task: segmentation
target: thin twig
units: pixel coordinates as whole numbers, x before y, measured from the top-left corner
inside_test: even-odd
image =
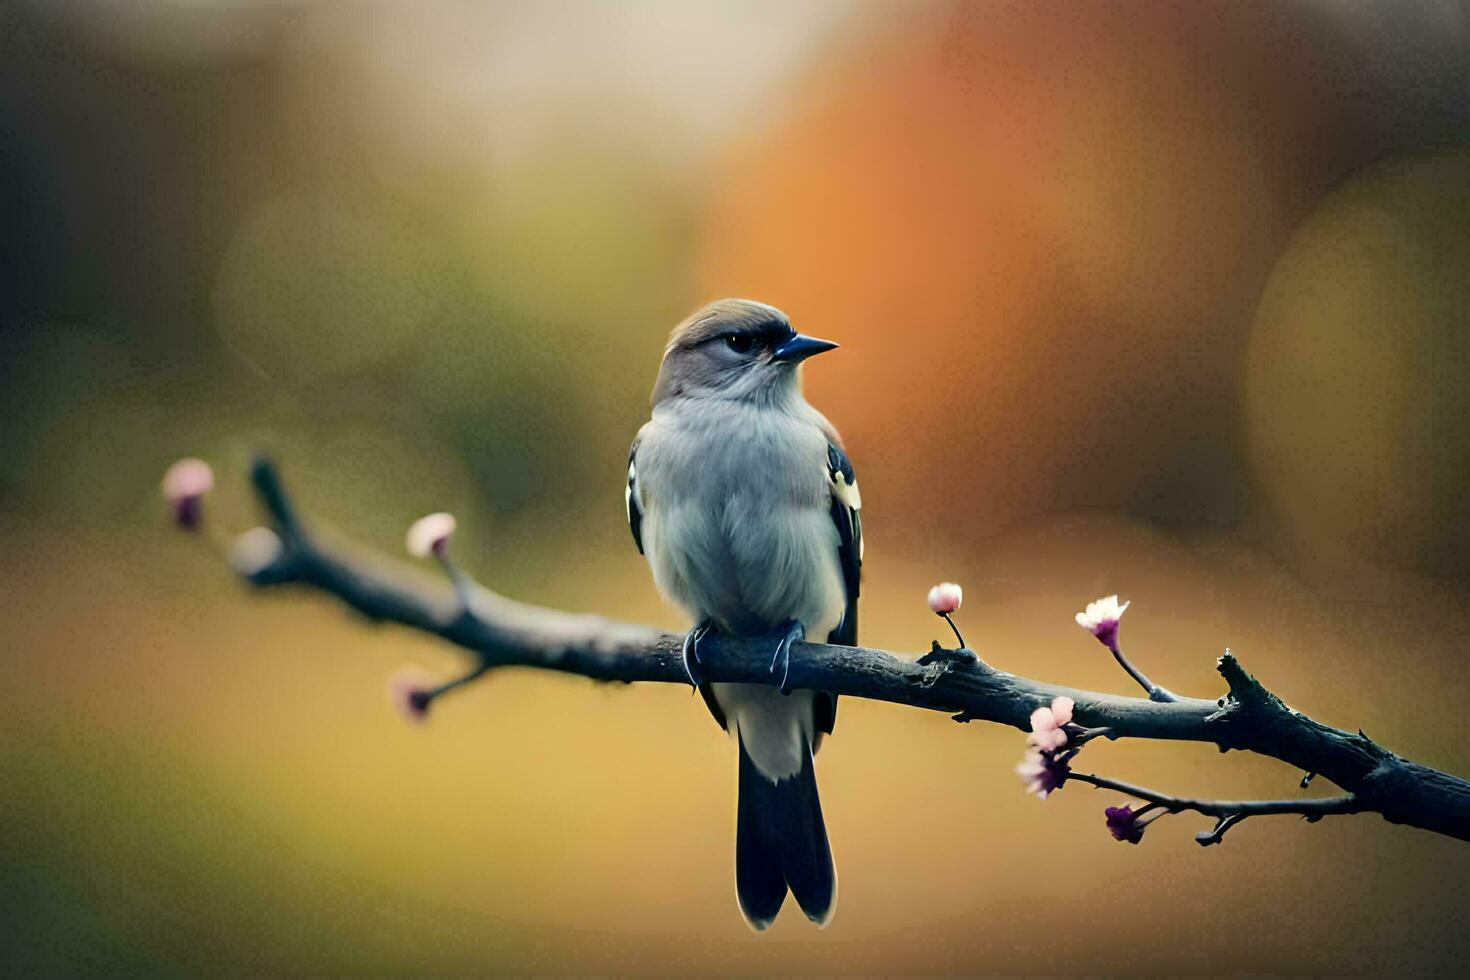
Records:
[[[1325,798],[1305,800],[1236,801],[1197,799],[1175,796],[1095,774],[1072,772],[1067,779],[1088,783],[1099,788],[1114,790],[1164,808],[1172,813],[1190,811],[1217,817],[1236,815],[1241,817],[1277,814],[1293,814],[1316,818],[1329,815],[1358,813],[1365,809],[1358,797],[1351,794]]]
[[[1150,700],[1157,702],[1166,702],[1177,701],[1178,697],[1163,687],[1156,685],[1123,654],[1119,646],[1116,643],[1109,648],[1118,663],[1140,686],[1148,695]]]
[[[1195,840],[1202,846],[1208,846],[1219,843],[1230,827],[1246,818],[1245,814],[1233,813],[1226,816],[1220,817],[1213,828],[1209,831],[1195,834]]]
[[[1217,844],[1231,827],[1251,816],[1282,814],[1300,815],[1311,821],[1321,820],[1322,816],[1359,813],[1368,808],[1353,794],[1312,800],[1229,801],[1221,800],[1204,800],[1179,797],[1094,774],[1070,772],[1066,780],[1087,783],[1099,788],[1114,790],[1147,801],[1148,805],[1136,812],[1140,814],[1157,807],[1171,813],[1191,811],[1218,818],[1215,827],[1210,831],[1197,834],[1195,840],[1202,846]]]
[[[968,648],[957,626],[949,613],[942,613],[941,616],[948,624],[954,633],[958,644],[958,648],[962,650]]]

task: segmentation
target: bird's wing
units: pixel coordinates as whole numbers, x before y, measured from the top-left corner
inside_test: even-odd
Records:
[[[842,620],[826,639],[829,643],[852,646],[857,643],[858,609],[863,551],[861,516],[861,498],[852,464],[836,440],[828,440],[827,471],[831,495],[831,516],[839,534],[839,558],[845,586],[846,606]],[[831,733],[835,725],[837,696],[819,691],[815,704],[815,728],[818,733]]]
[[[637,453],[641,439],[641,431],[630,448],[625,499],[629,526],[634,540],[640,554],[644,553],[641,533],[643,510],[639,486],[637,480]],[[709,683],[701,683],[698,689],[721,731],[727,729],[726,716],[717,701]]]
[[[636,477],[636,457],[641,436],[636,438],[630,448],[625,499],[629,525],[633,538],[640,554],[644,553],[641,531],[643,513],[642,504]]]
[[[830,635],[828,642],[855,646],[857,633],[857,603],[859,595],[863,549],[861,518],[861,497],[852,464],[842,449],[834,443],[828,443],[828,475],[831,493],[831,516],[839,534],[839,556],[846,593],[846,609],[843,619]]]

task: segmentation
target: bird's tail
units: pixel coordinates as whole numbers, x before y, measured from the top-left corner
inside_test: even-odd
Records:
[[[763,930],[775,919],[789,889],[808,919],[825,926],[835,909],[836,877],[818,795],[811,751],[806,749],[799,773],[773,783],[760,773],[747,753],[743,741],[739,739],[739,768],[736,861],[737,894],[742,913],[754,929]]]

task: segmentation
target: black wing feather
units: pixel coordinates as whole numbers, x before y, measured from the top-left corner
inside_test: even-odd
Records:
[[[855,501],[856,477],[851,462],[839,446],[828,443],[828,476],[832,484],[831,517],[839,533],[839,558],[843,574],[847,601],[843,619],[829,635],[827,643],[853,646],[857,644],[858,600],[860,592],[862,554],[862,533],[859,507],[849,505]],[[817,731],[830,734],[835,726],[837,696],[819,691],[815,705]]]
[[[639,504],[636,480],[636,455],[639,443],[636,438],[630,449],[628,465],[627,487],[625,496],[629,526],[634,540],[640,554],[644,553],[641,537],[642,510]]]

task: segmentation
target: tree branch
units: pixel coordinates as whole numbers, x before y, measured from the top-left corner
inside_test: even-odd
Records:
[[[1359,798],[1352,794],[1326,798],[1299,800],[1241,801],[1204,800],[1178,797],[1097,775],[1073,772],[1068,775],[1068,781],[1079,781],[1139,798],[1168,813],[1191,811],[1219,818],[1214,830],[1196,835],[1196,841],[1203,846],[1218,843],[1230,827],[1250,816],[1289,814],[1301,815],[1312,823],[1328,815],[1360,813],[1364,808]]]
[[[902,659],[882,650],[806,642],[793,645],[788,685],[952,713],[958,721],[989,721],[1027,730],[1031,713],[1061,696],[1075,701],[1075,721],[1090,737],[1163,739],[1202,742],[1268,756],[1331,780],[1350,795],[1328,800],[1282,803],[1227,803],[1177,799],[1098,777],[1071,776],[1136,795],[1170,809],[1185,809],[1222,817],[1214,838],[1243,816],[1273,812],[1319,814],[1376,811],[1388,820],[1470,841],[1470,782],[1396,756],[1364,735],[1331,728],[1289,708],[1245,671],[1228,650],[1217,662],[1229,692],[1217,700],[1182,697],[1160,701],[1081,690],[1013,675],[984,664],[967,651],[934,651],[917,661]],[[273,464],[259,459],[252,468],[253,485],[272,522],[275,536],[259,529],[241,537],[232,560],[242,577],[258,587],[304,585],[329,593],[374,621],[398,623],[439,637],[467,651],[475,660],[469,675],[444,687],[450,688],[492,669],[517,666],[556,670],[602,681],[688,683],[681,659],[682,637],[648,627],[520,603],[483,588],[460,573],[453,587],[381,558],[353,557],[344,547],[324,541],[299,518]],[[699,647],[705,680],[775,685],[769,642],[710,635]]]

